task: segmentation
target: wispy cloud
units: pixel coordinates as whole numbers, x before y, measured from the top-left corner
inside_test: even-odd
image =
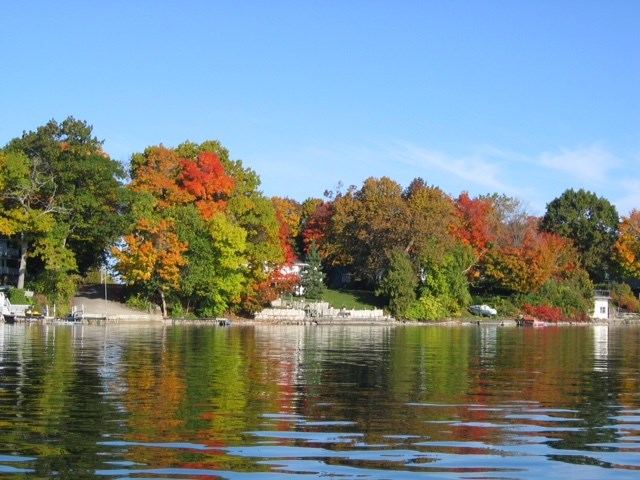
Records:
[[[510,186],[498,179],[502,172],[500,164],[489,157],[478,154],[466,156],[455,156],[422,148],[408,143],[398,143],[396,148],[392,148],[391,154],[395,159],[411,166],[423,169],[436,169],[461,179],[464,183],[484,187],[490,190],[508,192],[512,190]]]
[[[524,154],[486,145],[477,148],[468,154],[456,155],[427,149],[408,142],[396,142],[389,147],[389,154],[395,161],[429,173],[430,177],[439,177],[441,181],[447,181],[450,185],[459,186],[458,191],[466,190],[484,193],[490,192],[503,193],[531,203],[538,213],[544,212],[544,205],[567,188],[583,188],[595,191],[617,205],[624,213],[640,206],[640,180],[627,178],[622,182],[617,174],[626,163],[599,144],[570,149],[564,147],[540,153]]]
[[[319,147],[310,146],[281,153],[277,158],[253,156],[253,167],[261,174],[267,194],[288,195],[301,199],[311,196],[321,196],[324,190],[333,190],[340,181],[346,186],[353,184],[358,186],[368,177],[388,176],[405,187],[416,177],[421,177],[455,196],[464,190],[473,195],[492,193],[504,194],[516,198],[529,205],[533,214],[540,215],[544,213],[547,204],[569,188],[584,188],[604,197],[618,207],[619,214],[626,215],[634,208],[640,208],[640,177],[629,165],[639,164],[637,160],[617,157],[605,148],[597,144],[573,149],[561,148],[541,152],[521,153],[486,145],[458,154],[430,149],[405,141],[376,141]]]
[[[608,176],[610,172],[621,164],[620,160],[599,145],[595,144],[590,146],[576,149],[560,148],[560,151],[556,153],[544,152],[537,159],[541,167],[562,172],[575,179],[590,185],[604,185],[608,180]]]

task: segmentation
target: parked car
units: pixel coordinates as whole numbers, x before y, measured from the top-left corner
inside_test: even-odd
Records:
[[[474,315],[485,317],[491,317],[497,315],[497,310],[487,305],[473,305],[469,307],[470,312]]]

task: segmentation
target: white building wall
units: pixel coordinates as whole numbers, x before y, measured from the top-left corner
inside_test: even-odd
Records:
[[[609,318],[609,298],[600,298],[596,297],[594,303],[594,307],[593,318],[597,319],[601,319],[605,320]]]

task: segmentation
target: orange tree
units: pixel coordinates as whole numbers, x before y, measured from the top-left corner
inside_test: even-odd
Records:
[[[174,222],[164,219],[154,222],[146,218],[140,217],[137,222],[135,230],[123,238],[123,246],[119,248],[113,248],[113,253],[117,261],[116,268],[128,283],[142,285],[147,292],[151,294],[156,293],[160,294],[163,317],[167,317],[167,310],[165,295],[167,291],[178,289],[180,284],[181,269],[187,262],[183,255],[189,245],[179,240],[174,230]]]
[[[488,252],[484,264],[486,275],[496,281],[502,288],[519,293],[530,293],[538,291],[548,280],[569,269],[575,268],[578,262],[577,253],[570,242],[558,235],[537,231],[537,220],[532,218],[525,226],[519,241],[514,241],[513,237],[500,242]]]
[[[614,256],[626,276],[636,279],[640,277],[640,211],[633,209],[629,216],[623,216],[619,228],[619,235],[614,247]]]
[[[160,146],[146,148],[144,152],[133,156],[131,163],[131,182],[128,188],[136,195],[130,210],[132,227],[118,253],[119,267],[125,277],[136,284],[149,295],[153,292],[159,293],[162,301],[170,297],[173,315],[191,313],[201,316],[215,316],[251,303],[260,287],[285,259],[280,241],[278,222],[273,204],[258,191],[259,179],[253,170],[243,168],[241,161],[231,161],[227,150],[214,140],[201,144],[186,142],[173,149]],[[168,228],[163,245],[172,240],[174,248],[173,264],[180,274],[172,278],[135,274],[145,270],[133,268],[136,264],[152,265],[158,249],[149,244],[148,231],[140,227],[148,224],[152,226],[162,225]],[[150,252],[147,257],[141,256],[139,250]],[[176,238],[168,236],[169,230]]]
[[[497,239],[498,226],[499,222],[494,206],[494,202],[489,198],[484,197],[470,198],[467,192],[462,192],[455,201],[459,222],[452,227],[452,235],[458,239],[465,245],[471,246],[476,262],[468,266],[467,272],[470,279],[474,280],[480,277],[480,272],[476,267],[477,262],[481,262]]]

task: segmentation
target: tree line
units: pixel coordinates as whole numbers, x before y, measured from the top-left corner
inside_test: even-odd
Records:
[[[131,286],[137,304],[160,303],[164,314],[212,317],[228,312],[253,313],[279,296],[293,292],[301,280],[284,267],[310,254],[327,274],[336,269],[349,272],[354,287],[376,291],[397,318],[424,320],[458,316],[472,303],[472,294],[490,298],[504,310],[517,309],[563,318],[582,318],[591,311],[593,286],[616,281],[615,295],[627,309],[638,309],[626,280],[640,278],[640,213],[636,210],[621,218],[612,203],[590,192],[569,190],[548,204],[544,217],[533,217],[519,200],[495,193],[471,198],[465,191],[455,198],[417,177],[406,189],[390,178],[367,178],[360,187],[353,186],[300,202],[284,197],[266,197],[261,193],[259,174],[233,158],[218,141],[184,142],[176,147],[152,146],[132,155],[127,166],[111,159],[87,123],[70,117],[59,123],[53,120],[14,139],[0,150],[0,234],[21,247],[16,287],[33,289],[60,306],[68,305],[79,281],[106,265]]]

